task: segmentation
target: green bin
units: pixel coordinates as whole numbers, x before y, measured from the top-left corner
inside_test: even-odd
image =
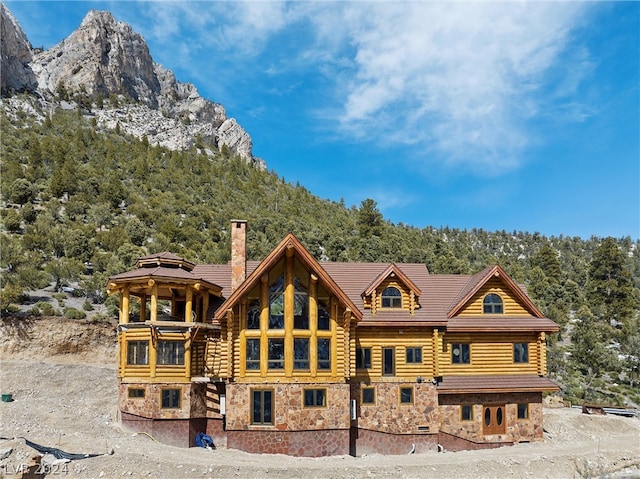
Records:
[[[4,393],[6,394],[2,394],[1,397],[2,402],[10,402],[14,399],[12,399],[12,394],[10,393]]]

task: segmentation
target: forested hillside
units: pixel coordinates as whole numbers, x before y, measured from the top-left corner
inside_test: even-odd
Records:
[[[640,404],[640,337],[637,318],[640,301],[640,241],[636,238],[607,238],[549,237],[533,232],[495,232],[431,227],[422,229],[386,221],[373,200],[364,199],[360,205],[352,206],[315,197],[301,185],[293,185],[274,172],[260,171],[223,148],[215,157],[203,142],[186,152],[172,151],[126,135],[119,130],[99,130],[88,107],[99,108],[113,99],[84,99],[45,111],[25,96],[19,108],[3,102],[1,168],[2,220],[1,234],[2,312],[7,316],[32,291],[52,284],[58,288],[73,283],[89,302],[116,305],[104,296],[107,277],[131,268],[138,256],[168,250],[197,262],[219,263],[228,261],[230,252],[228,226],[232,217],[248,220],[248,259],[260,260],[290,231],[320,260],[339,261],[424,262],[432,273],[474,273],[493,263],[498,263],[517,281],[524,284],[545,314],[563,327],[560,333],[549,338],[549,374],[563,386],[563,395],[572,400],[632,405]]]

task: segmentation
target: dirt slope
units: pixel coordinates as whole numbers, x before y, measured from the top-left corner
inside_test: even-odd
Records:
[[[11,454],[0,462],[0,477],[17,477],[12,474],[38,454],[17,437],[24,437],[36,443],[74,453],[114,453],[52,466],[50,477],[107,478],[123,477],[138,478],[307,478],[495,478],[572,478],[585,477],[640,478],[640,420],[610,416],[588,416],[571,409],[545,409],[545,442],[482,451],[467,451],[398,456],[373,455],[361,457],[295,458],[276,455],[253,455],[233,450],[182,449],[159,444],[147,435],[126,433],[119,428],[116,395],[117,380],[114,360],[115,342],[115,325],[85,324],[57,319],[44,319],[17,325],[10,321],[0,320],[0,392],[13,394],[14,402],[0,402],[0,438],[0,452],[12,448]],[[62,348],[60,340],[71,345]]]

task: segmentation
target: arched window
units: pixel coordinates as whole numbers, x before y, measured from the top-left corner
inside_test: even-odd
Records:
[[[402,297],[401,293],[397,288],[393,287],[386,287],[382,294],[382,308],[402,308]]]
[[[486,295],[483,302],[483,314],[503,314],[503,303],[502,299],[498,294],[491,293]]]

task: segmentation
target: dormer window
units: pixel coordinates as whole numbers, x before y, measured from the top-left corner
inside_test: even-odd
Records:
[[[401,293],[397,288],[393,287],[388,287],[384,289],[381,298],[381,306],[384,308],[402,308],[402,297]]]
[[[483,314],[503,314],[504,311],[502,298],[498,294],[491,293],[484,297],[483,306]]]

